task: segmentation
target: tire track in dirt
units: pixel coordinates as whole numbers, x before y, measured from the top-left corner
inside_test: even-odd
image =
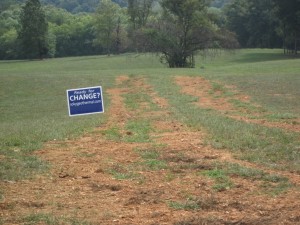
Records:
[[[252,112],[242,107],[238,108],[233,105],[230,101],[235,100],[249,105],[257,109],[262,108],[258,105],[253,105],[250,101],[250,97],[245,95],[239,94],[233,87],[227,88],[235,94],[230,98],[223,95],[222,90],[214,89],[209,81],[201,77],[177,76],[175,80],[176,82],[181,88],[182,93],[187,94],[193,96],[199,97],[199,100],[196,104],[200,106],[200,107],[217,110],[226,116],[249,123],[253,123],[269,127],[274,127],[279,128],[290,131],[300,132],[300,119],[296,118],[289,121],[277,122],[268,121],[266,118],[258,119],[250,118],[254,116],[257,117],[264,117],[271,114],[270,112],[259,112],[261,111]],[[221,97],[216,97],[211,94],[221,95]]]
[[[217,181],[202,174],[206,171],[211,171],[215,169],[215,163],[227,161],[247,165],[251,164],[234,159],[229,152],[214,149],[204,144],[205,134],[200,131],[194,131],[173,118],[167,101],[157,95],[152,87],[147,84],[147,80],[141,77],[129,77],[124,75],[117,78],[115,87],[106,91],[111,100],[107,122],[94,131],[74,140],[48,142],[42,151],[37,152],[38,156],[52,164],[50,174],[45,176],[41,175],[34,179],[15,183],[5,183],[5,200],[0,204],[1,216],[7,224],[22,224],[18,218],[35,213],[50,214],[58,218],[64,217],[87,221],[93,224],[118,224],[122,225],[145,224],[149,225],[160,224],[262,224],[294,224],[299,221],[299,190],[292,188],[278,196],[272,197],[263,193],[260,187],[266,183],[262,180],[248,179],[235,175],[229,176],[235,186],[221,191],[216,191],[212,188]],[[148,119],[152,126],[148,141],[142,142],[132,142],[126,141],[128,137],[134,136],[135,132],[129,132],[127,126],[128,122],[141,119]],[[137,109],[127,110],[125,103],[126,94],[147,94],[151,100],[139,100]],[[119,131],[119,139],[115,140],[110,138],[107,132],[115,128]],[[154,103],[157,107],[151,107]]]
[[[209,94],[212,88],[212,86],[210,82],[202,77],[177,76],[174,81],[180,86],[182,93],[187,94],[193,96],[199,97],[199,100],[196,104],[203,108],[207,108],[216,110],[229,117],[247,122],[254,123],[270,127],[275,127],[280,128],[291,131],[300,131],[300,123],[298,123],[299,118],[296,124],[289,124],[277,122],[265,122],[265,120],[260,120],[250,119],[246,117],[231,115],[241,110],[244,113],[248,113],[248,116],[253,115],[246,111],[242,109],[238,109],[233,106],[225,97],[215,98]],[[269,169],[264,166],[234,158],[232,154],[228,151],[212,150],[215,152],[219,152],[218,158],[219,157],[221,161],[225,161],[240,164],[245,166],[251,168],[259,169],[271,174],[276,174],[276,173],[289,178],[292,183],[299,185],[300,183],[300,175],[292,172],[286,171],[281,171]],[[250,103],[250,97],[245,95],[240,94],[236,93],[233,98],[239,100],[243,102]],[[236,92],[235,90],[232,91]]]

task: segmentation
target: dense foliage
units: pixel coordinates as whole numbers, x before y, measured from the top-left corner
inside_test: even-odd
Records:
[[[193,66],[193,55],[198,49],[213,48],[232,48],[237,47],[237,39],[240,47],[255,48],[273,48],[284,47],[286,53],[296,54],[299,49],[300,33],[300,0],[289,0],[285,1],[275,0],[192,0],[97,0],[40,0],[47,23],[47,34],[43,37],[45,45],[43,54],[49,57],[58,57],[101,54],[116,54],[131,51],[149,51],[162,53],[162,60],[170,66],[179,67]],[[30,58],[22,46],[20,35],[23,28],[22,20],[24,16],[23,7],[28,0],[0,0],[0,59],[9,59]],[[32,24],[35,20],[27,20]]]
[[[195,67],[194,58],[196,51],[208,48],[219,47],[217,48],[225,47],[226,36],[229,32],[218,27],[213,19],[207,10],[208,8],[208,3],[204,0],[188,0],[184,1],[178,0],[163,0],[161,5],[163,12],[157,20],[146,26],[145,27],[146,39],[144,46],[148,43],[149,47],[149,50],[153,50],[161,53],[161,61],[167,63],[169,67]],[[232,39],[230,46],[235,48],[239,45],[235,41],[234,35]],[[226,47],[230,47],[227,43]],[[221,29],[223,33],[221,34]]]
[[[298,43],[300,40],[300,0],[291,0],[285,1],[277,0],[273,0],[277,10],[276,11],[276,15],[278,16],[280,23],[280,32],[283,39],[283,44],[285,51],[290,51],[293,53],[297,54],[297,50],[299,49]]]
[[[73,13],[84,12],[94,12],[99,4],[99,0],[40,0],[41,3],[45,5],[50,5],[54,6],[58,8],[61,8]],[[24,3],[27,1],[25,0],[1,0],[0,3],[0,12],[5,10],[11,5],[20,3]],[[117,4],[118,4],[122,7],[126,7],[127,5],[127,0],[112,0]]]
[[[18,40],[20,44],[21,52],[22,57],[32,59],[37,58],[41,59],[47,55],[48,51],[47,37],[48,35],[48,23],[47,23],[44,11],[41,6],[39,0],[28,0],[22,9],[20,17],[20,28],[18,32]]]
[[[276,9],[273,2],[268,0],[232,0],[229,4],[225,6],[225,12],[228,23],[227,24],[230,30],[234,31],[238,35],[238,39],[241,45],[245,47],[263,47],[265,48],[280,47],[282,44],[281,40],[276,32],[279,26],[279,21],[275,14]]]
[[[211,2],[211,6],[214,7],[219,8],[223,8],[226,4],[230,2],[232,0],[215,0]]]

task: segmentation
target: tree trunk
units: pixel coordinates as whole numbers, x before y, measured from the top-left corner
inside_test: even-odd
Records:
[[[297,55],[297,38],[295,38],[294,49],[294,54]]]

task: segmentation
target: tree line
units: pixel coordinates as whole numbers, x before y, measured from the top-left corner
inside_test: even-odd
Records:
[[[217,0],[213,1],[203,0],[130,0],[117,1],[107,0],[89,0],[80,2],[93,4],[93,10],[89,9],[79,13],[74,13],[58,7],[68,0],[3,0],[0,6],[0,59],[25,59],[103,54],[117,54],[125,52],[153,52],[160,53],[161,61],[172,67],[194,67],[194,55],[199,50],[211,48],[220,49],[232,49],[240,47],[246,47],[275,48],[284,47],[286,53],[296,54],[299,48],[298,43],[300,39],[300,0]]]
[[[88,12],[94,12],[97,7],[99,3],[99,0],[40,0],[41,4],[46,5],[50,5],[55,6],[55,7],[64,9],[69,12],[73,13]],[[9,8],[11,6],[9,5],[18,4],[22,4],[26,2],[26,0],[1,0],[0,3],[0,12],[5,10]],[[111,0],[114,2],[118,4],[122,7],[126,7],[127,5],[127,0]]]

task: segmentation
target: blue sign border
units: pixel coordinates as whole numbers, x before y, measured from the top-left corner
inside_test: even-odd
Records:
[[[69,116],[74,116],[87,115],[100,113],[104,113],[104,107],[103,100],[102,87],[100,86],[96,86],[92,87],[80,88],[74,89],[70,89],[66,90],[67,96],[68,108]],[[78,106],[80,105],[74,106],[72,106],[70,102],[71,101],[70,98],[72,97],[69,95],[76,91],[79,92],[87,93],[85,92],[93,89],[99,89],[99,92],[95,92],[100,94],[97,99],[99,101],[101,101],[101,103],[97,102],[98,103],[91,103],[95,100],[89,99],[82,99],[76,100],[77,102],[74,101],[75,105],[76,103],[78,104],[82,103],[84,105],[82,106]],[[74,112],[74,107],[81,107]]]

